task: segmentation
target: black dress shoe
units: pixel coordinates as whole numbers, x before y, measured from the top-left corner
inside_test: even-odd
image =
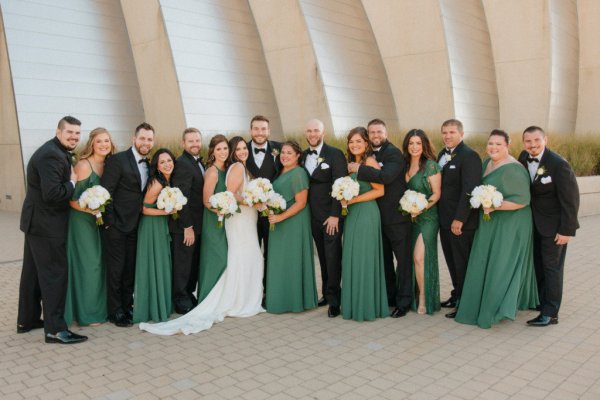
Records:
[[[122,312],[118,312],[113,315],[109,316],[108,320],[116,326],[119,327],[129,327],[133,326],[133,323],[131,318],[126,314]]]
[[[396,307],[393,311],[390,316],[393,318],[399,318],[407,315],[408,309],[406,308],[402,308]]]
[[[68,330],[64,330],[57,333],[53,335],[54,334],[47,333],[45,337],[45,342],[48,343],[71,344],[79,343],[85,341],[89,338],[86,336],[76,334]]]
[[[328,317],[330,318],[334,318],[340,315],[340,307],[338,306],[329,306],[328,311]]]
[[[318,300],[318,307],[320,307],[328,305],[328,301],[323,297]]]
[[[527,325],[532,326],[537,326],[541,327],[551,325],[558,324],[558,317],[551,317],[540,314],[539,316],[531,320],[527,321]]]
[[[34,329],[39,329],[44,327],[44,323],[43,320],[39,320],[30,325],[31,326],[21,325],[17,325],[17,333],[19,334],[26,333]]]
[[[452,319],[456,317],[457,312],[455,309],[455,311],[445,314],[446,319],[447,318],[451,318]]]
[[[182,315],[187,314],[193,308],[189,307],[175,307],[175,312]]]
[[[441,307],[446,308],[455,308],[457,303],[455,299],[451,298],[449,298],[449,299],[441,303]]]

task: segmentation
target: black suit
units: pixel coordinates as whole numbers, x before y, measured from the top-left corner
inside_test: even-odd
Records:
[[[200,250],[200,236],[202,228],[202,221],[204,208],[203,199],[203,189],[204,181],[203,174],[198,162],[192,155],[184,151],[182,155],[178,158],[171,179],[171,186],[179,188],[188,201],[179,213],[180,217],[176,220],[169,218],[169,228],[172,239],[171,243],[172,249],[172,280],[173,284],[172,293],[174,307],[184,310],[191,308],[196,305],[196,299],[193,294],[197,287]],[[195,238],[193,246],[186,246],[183,242],[184,235],[182,230],[189,227],[193,227]]]
[[[347,163],[343,153],[338,149],[324,143],[318,156],[320,161],[312,174],[309,173],[309,183],[308,202],[311,213],[311,228],[317,251],[321,270],[322,284],[322,291],[330,306],[340,307],[341,266],[343,221],[341,217],[341,203],[330,196],[333,183],[336,179],[347,175]],[[337,234],[332,235],[327,234],[324,221],[331,216],[340,218]],[[301,159],[301,164],[304,165],[309,150],[304,150]]]
[[[249,153],[248,158],[246,163],[246,167],[253,178],[265,178],[273,182],[281,169],[281,166],[278,155],[281,149],[281,143],[274,141],[267,141],[263,162],[259,168],[256,163],[254,152],[251,147],[252,140],[247,143]],[[269,227],[268,217],[264,217],[259,215],[257,223],[257,229],[259,244],[263,246],[264,271],[263,280],[263,285],[266,289],[267,263]]]
[[[440,237],[445,259],[448,267],[453,287],[450,298],[455,301],[459,300],[462,292],[467,266],[475,232],[478,226],[478,210],[470,208],[469,195],[475,187],[481,184],[482,176],[482,164],[480,156],[462,141],[452,152],[450,161],[445,164],[442,171],[441,197],[438,203],[438,210],[440,225]],[[451,225],[454,220],[462,222],[462,235],[456,236],[451,231]],[[445,154],[443,149],[438,156],[438,163]]]
[[[25,234],[24,254],[19,296],[18,326],[31,327],[40,319],[43,303],[44,329],[46,333],[55,334],[68,328],[63,316],[67,289],[68,269],[66,250],[66,243],[69,209],[69,201],[73,195],[74,185],[70,182],[71,164],[71,155],[55,137],[41,146],[32,156],[27,167],[27,191],[21,214],[20,228]]]
[[[574,236],[579,226],[577,215],[579,207],[579,190],[575,176],[568,162],[557,154],[546,148],[539,163],[538,172],[541,167],[544,171],[541,175],[535,174],[531,187],[531,206],[534,224],[534,261],[542,315],[557,318],[562,298],[563,276],[567,245],[557,245],[554,241],[557,233],[564,236]],[[523,151],[519,157],[519,161],[528,169],[527,158],[529,154]]]
[[[105,227],[103,234],[103,254],[107,272],[107,286],[108,312],[111,317],[120,312],[130,313],[133,303],[133,298],[137,236],[137,229],[142,207],[144,192],[141,187],[142,183],[141,177],[135,157],[131,148],[107,158],[105,169],[100,183],[111,193],[112,202],[107,205],[104,215]]]
[[[376,160],[382,165],[380,170],[364,165],[359,166],[357,178],[363,181],[385,184],[385,195],[377,199],[382,221],[382,235],[384,252],[386,285],[388,297],[388,303],[404,310],[411,306],[412,300],[411,235],[411,226],[410,217],[398,211],[399,202],[407,188],[405,179],[406,163],[400,150],[387,140],[375,154]],[[395,271],[393,259],[395,254],[397,267]]]

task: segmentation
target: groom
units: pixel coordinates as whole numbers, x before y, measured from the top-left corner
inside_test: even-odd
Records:
[[[536,126],[529,126],[523,133],[524,150],[519,157],[519,161],[528,169],[531,179],[531,206],[534,224],[534,262],[541,306],[539,316],[526,322],[531,326],[546,326],[558,323],[558,314],[562,298],[564,264],[568,242],[579,227],[577,216],[579,205],[579,190],[574,173],[566,160],[546,147],[547,139],[543,130]]]

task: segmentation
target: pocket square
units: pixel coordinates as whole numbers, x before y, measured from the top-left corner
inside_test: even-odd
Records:
[[[447,168],[452,169],[456,169],[456,166],[455,165],[451,165]]]
[[[329,167],[330,166],[326,163],[324,162],[320,164],[322,170],[323,169],[328,169]]]
[[[542,184],[547,184],[552,182],[552,180],[551,176],[545,176],[547,177],[542,177],[540,180]]]

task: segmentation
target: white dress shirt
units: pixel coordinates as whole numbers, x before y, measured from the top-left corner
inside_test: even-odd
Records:
[[[145,188],[148,180],[148,164],[144,163],[145,162],[140,163],[139,161],[142,159],[147,159],[147,157],[144,157],[137,152],[136,148],[132,146],[132,151],[140,174],[141,180],[141,188],[142,192]]]
[[[438,163],[438,164],[442,169],[449,161],[447,157],[449,155],[450,157],[450,159],[455,148],[446,148],[446,150],[448,153],[443,154]]]
[[[305,160],[305,167],[311,176],[318,165],[318,159],[323,145],[322,141],[316,148],[310,147],[310,150],[315,150],[317,154],[308,154]]]
[[[261,167],[263,162],[266,155],[267,147],[267,142],[263,143],[265,144],[261,146],[256,145],[256,144],[253,140],[251,143],[251,150],[253,153],[253,155],[255,163],[260,170]],[[266,151],[257,153],[254,152],[254,149],[263,149]]]
[[[537,160],[532,162],[527,162],[528,169],[530,176],[532,182],[533,182],[540,164]],[[544,153],[545,149],[538,155],[534,157],[541,161],[542,157]],[[528,157],[532,157],[532,156],[528,154]]]

